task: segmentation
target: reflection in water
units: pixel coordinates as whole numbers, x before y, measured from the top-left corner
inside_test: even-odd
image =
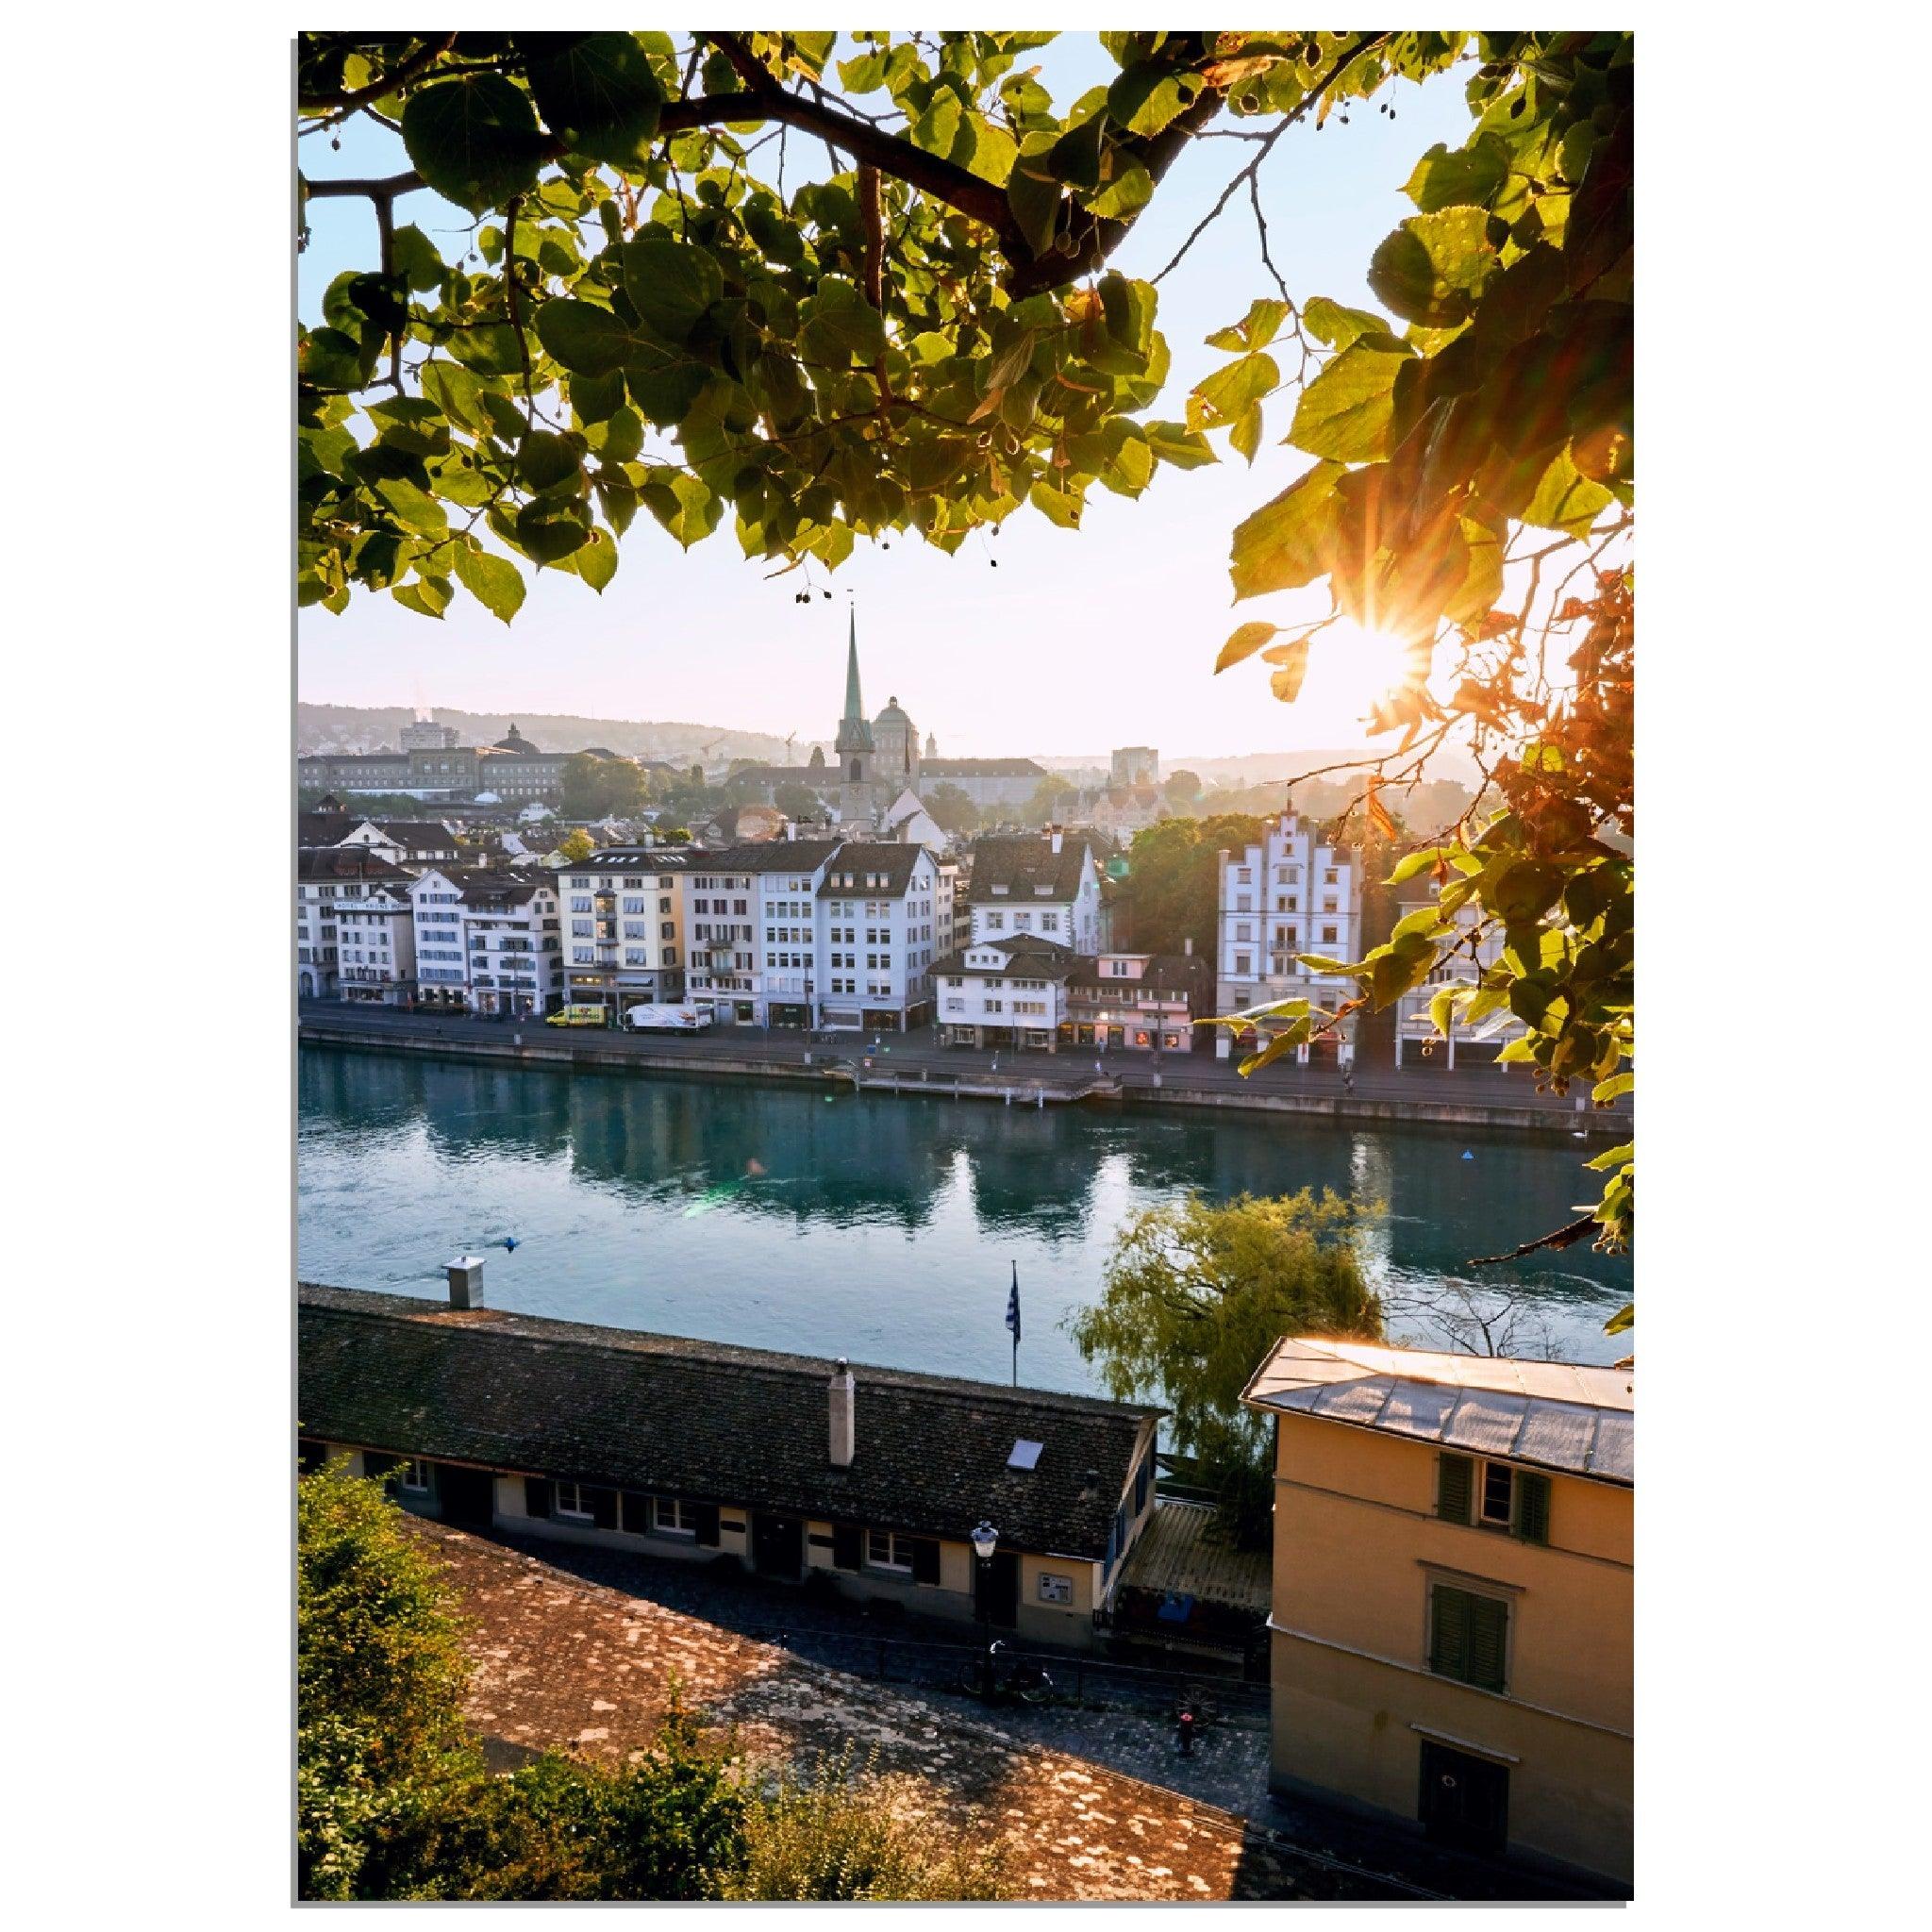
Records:
[[[1058,1324],[1096,1293],[1113,1232],[1137,1209],[1195,1191],[1213,1198],[1324,1187],[1389,1211],[1362,1234],[1364,1263],[1403,1337],[1441,1341],[1422,1305],[1466,1280],[1479,1297],[1515,1291],[1541,1324],[1532,1338],[1568,1358],[1607,1361],[1622,1351],[1600,1323],[1629,1296],[1629,1263],[1577,1249],[1471,1275],[1466,1261],[1572,1219],[1583,1175],[1574,1143],[1466,1138],[1424,1128],[1368,1132],[1294,1119],[1025,1108],[788,1088],[526,1069],[305,1047],[300,1058],[300,1260],[307,1278],[437,1293],[442,1262],[458,1248],[515,1238],[516,1248],[491,1248],[486,1291],[499,1307],[998,1380],[1009,1373],[1004,1306],[1009,1264],[1017,1261],[1026,1310],[1022,1378],[1045,1386],[1091,1388],[1091,1377]]]

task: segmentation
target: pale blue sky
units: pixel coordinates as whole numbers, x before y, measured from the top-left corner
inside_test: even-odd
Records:
[[[641,515],[624,543],[618,575],[600,598],[573,576],[532,572],[526,605],[508,629],[463,596],[439,625],[378,596],[358,596],[343,617],[305,610],[300,625],[300,694],[309,701],[439,706],[703,722],[808,738],[829,736],[841,698],[848,590],[856,606],[868,708],[895,694],[948,756],[1090,752],[1150,741],[1170,758],[1298,750],[1360,741],[1361,675],[1340,641],[1318,640],[1302,696],[1292,708],[1274,703],[1253,664],[1212,677],[1214,654],[1238,621],[1320,614],[1325,592],[1291,593],[1233,611],[1224,566],[1232,526],[1306,467],[1306,458],[1281,446],[1291,401],[1275,400],[1254,469],[1235,458],[1190,474],[1162,470],[1138,502],[1094,489],[1077,533],[1023,509],[994,541],[971,541],[950,558],[906,534],[885,552],[862,543],[808,610],[791,602],[799,575],[765,581],[766,563],[743,558],[727,524],[688,554]],[[1368,303],[1364,271],[1374,243],[1413,208],[1400,192],[1417,158],[1437,140],[1458,145],[1469,129],[1460,72],[1392,92],[1396,119],[1358,107],[1347,125],[1298,126],[1281,140],[1261,175],[1273,253],[1294,294]],[[1158,322],[1174,352],[1169,389],[1152,413],[1179,418],[1188,388],[1224,358],[1202,341],[1270,290],[1244,195],[1236,199],[1161,290]],[[1198,142],[1177,162],[1113,265],[1136,275],[1156,274],[1251,151],[1243,142]],[[298,298],[307,320],[334,274],[374,261],[373,214],[360,201],[312,203],[310,246],[299,264]],[[333,154],[320,136],[302,142],[302,162],[313,175],[388,173],[406,164],[394,136],[358,120]],[[1073,35],[1027,58],[1062,106],[1112,69],[1090,35]],[[468,217],[425,192],[399,204],[399,214],[435,234],[466,226]],[[792,141],[787,182],[791,169],[813,149]]]

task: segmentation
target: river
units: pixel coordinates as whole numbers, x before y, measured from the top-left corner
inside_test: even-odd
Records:
[[[1040,1387],[1097,1390],[1061,1323],[1096,1295],[1113,1233],[1138,1209],[1196,1191],[1214,1199],[1325,1187],[1388,1210],[1362,1239],[1364,1266],[1390,1304],[1392,1338],[1444,1346],[1439,1305],[1466,1287],[1487,1311],[1514,1297],[1514,1352],[1607,1363],[1628,1347],[1601,1324],[1630,1295],[1630,1263],[1578,1248],[1471,1274],[1465,1263],[1565,1223],[1594,1191],[1581,1142],[1427,1127],[1361,1128],[1294,1117],[996,1105],[594,1071],[555,1072],[309,1046],[299,1053],[298,1256],[304,1279],[438,1296],[449,1255],[480,1247],[491,1305],[527,1312],[924,1371],[1007,1380],[1012,1358],[1003,1314],[1016,1263],[1024,1314],[1020,1379]]]

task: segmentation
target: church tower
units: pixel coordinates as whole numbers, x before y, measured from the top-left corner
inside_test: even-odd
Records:
[[[856,613],[850,617],[844,711],[838,727],[835,745],[843,782],[850,785],[869,784],[872,780],[874,745],[873,732],[863,711],[856,641]]]

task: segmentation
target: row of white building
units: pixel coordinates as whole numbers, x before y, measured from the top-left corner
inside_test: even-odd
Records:
[[[1184,1051],[1212,991],[1208,962],[1103,950],[1099,857],[1086,838],[1063,830],[980,840],[972,850],[970,898],[958,866],[920,843],[796,837],[724,848],[618,845],[551,872],[475,867],[434,844],[435,829],[363,825],[336,844],[302,848],[297,862],[297,991],[303,996],[515,1017],[545,1015],[562,1007],[603,1007],[613,1019],[636,1003],[684,1004],[707,1009],[714,1023],[899,1031],[934,1023],[950,1043],[1049,1048],[1072,1044]]]

